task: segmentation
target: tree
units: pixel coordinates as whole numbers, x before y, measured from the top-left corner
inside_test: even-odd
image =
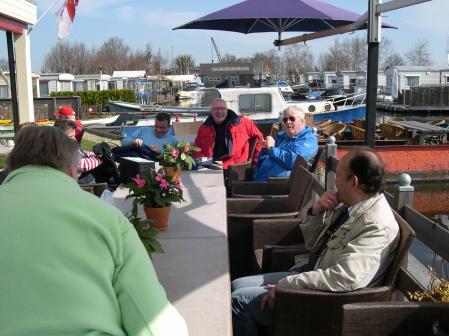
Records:
[[[406,53],[405,56],[407,59],[410,65],[421,66],[429,66],[433,64],[433,62],[430,57],[430,53],[428,50],[428,41],[426,40],[418,40],[415,44],[413,48]]]
[[[313,70],[314,63],[312,54],[309,47],[301,44],[296,44],[287,47],[284,51],[283,56],[283,61],[285,65],[285,72],[291,76],[305,73]]]
[[[339,68],[339,70],[349,70],[358,71],[366,68],[367,62],[367,48],[366,37],[358,36],[352,38],[344,40],[341,46],[343,54],[344,61],[342,63],[346,65],[346,69]]]
[[[221,62],[224,63],[233,63],[238,61],[238,58],[234,55],[227,53],[221,57]]]
[[[320,66],[320,71],[337,71],[346,70],[348,65],[347,57],[345,54],[344,46],[338,39],[334,39],[334,45],[330,47],[328,52],[321,54],[319,58]]]
[[[150,71],[150,74],[159,75],[163,73],[167,70],[167,66],[169,63],[168,58],[169,60],[168,55],[164,56],[161,53],[160,49],[159,49],[157,54],[154,55]]]
[[[128,60],[130,49],[123,41],[123,40],[117,37],[113,37],[104,42],[101,46],[96,54],[96,61],[95,61],[97,68],[102,68],[103,73],[111,74],[117,70],[123,70],[124,66],[128,66]]]
[[[403,58],[400,54],[396,53],[393,53],[386,58],[383,64],[383,68],[386,69],[387,67],[391,67],[405,65],[405,62]]]
[[[177,70],[180,74],[186,73],[189,74],[190,69],[194,67],[195,67],[195,65],[194,60],[192,56],[187,54],[183,54],[185,55],[178,55],[175,59],[174,63],[175,62]]]
[[[72,44],[68,42],[60,41],[54,45],[46,55],[43,62],[42,69],[43,72],[54,72],[58,73],[63,72],[78,74],[89,72],[92,70],[92,53],[88,50],[83,42],[75,42]]]

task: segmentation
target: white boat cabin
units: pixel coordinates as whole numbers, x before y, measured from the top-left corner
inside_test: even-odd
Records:
[[[286,101],[278,87],[263,87],[259,88],[229,88],[217,89],[222,97],[226,102],[229,109],[233,110],[242,115],[247,116],[254,120],[275,119],[279,118],[280,114],[289,106],[296,105],[302,108],[304,112],[317,113],[331,111],[335,110],[334,106],[329,101],[298,101],[290,102]]]

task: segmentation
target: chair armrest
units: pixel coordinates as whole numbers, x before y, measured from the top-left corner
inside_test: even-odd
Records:
[[[309,251],[306,249],[304,244],[296,244],[294,245],[268,245],[264,246],[263,250],[262,265],[262,273],[277,272],[287,271],[296,264],[295,257],[299,255],[308,255]]]
[[[276,214],[285,213],[285,212],[298,214],[298,211],[290,212],[292,211],[287,211],[288,205],[285,199],[281,198],[272,198],[268,199],[260,198],[227,198],[227,210],[228,216],[235,216],[240,217],[240,215],[249,214]]]
[[[306,335],[339,335],[341,327],[342,311],[342,306],[347,303],[387,301],[391,298],[392,287],[383,286],[374,288],[365,288],[350,292],[329,292],[306,289],[285,289],[277,287],[275,297],[273,324],[273,336]]]
[[[254,220],[253,225],[253,249],[264,248],[265,245],[287,245],[303,243],[304,241],[299,225],[299,219],[292,218],[294,219],[278,219],[275,223],[271,220],[261,219]]]
[[[252,163],[250,162],[244,162],[246,163],[234,164],[229,166],[228,169],[228,177],[229,181],[251,181],[253,172]]]
[[[273,177],[268,177],[267,180],[269,182],[288,182],[290,178],[289,176],[271,176]]]
[[[238,194],[251,195],[288,195],[289,193],[290,185],[285,182],[258,182],[241,181],[237,182],[232,182],[232,195]]]

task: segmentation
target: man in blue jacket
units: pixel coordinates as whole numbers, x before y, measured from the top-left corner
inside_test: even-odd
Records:
[[[260,152],[257,164],[254,171],[253,178],[254,181],[266,181],[268,177],[277,176],[289,176],[294,163],[298,155],[302,156],[305,160],[311,160],[316,154],[318,147],[316,136],[312,132],[311,128],[305,126],[305,113],[301,108],[293,105],[289,107],[284,111],[282,120],[284,130],[278,134],[275,141],[271,136],[266,136],[266,143],[264,149]]]

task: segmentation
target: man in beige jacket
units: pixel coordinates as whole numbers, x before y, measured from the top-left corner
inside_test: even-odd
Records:
[[[341,159],[336,172],[336,184],[338,192],[325,192],[311,209],[311,213],[301,227],[306,247],[310,252],[308,263],[293,267],[289,272],[280,272],[246,277],[234,280],[232,284],[232,303],[234,336],[246,335],[250,336],[257,335],[257,324],[271,325],[276,286],[289,289],[304,288],[339,292],[350,291],[369,286],[374,286],[381,283],[396,251],[399,237],[399,228],[390,207],[382,193],[384,185],[384,164],[375,152],[367,148],[352,150]]]

